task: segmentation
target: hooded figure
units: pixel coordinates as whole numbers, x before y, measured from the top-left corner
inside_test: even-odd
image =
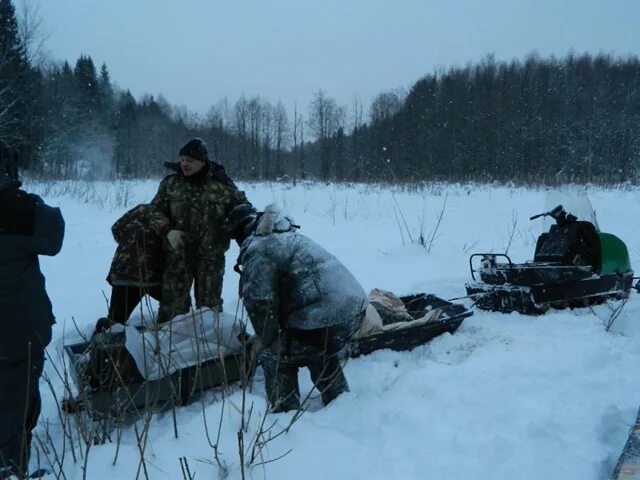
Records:
[[[195,282],[195,298],[197,308],[206,307],[220,310],[222,306],[221,294],[225,260],[225,253],[229,246],[229,237],[222,227],[225,219],[232,209],[239,204],[248,203],[244,192],[240,191],[226,174],[222,166],[210,161],[205,144],[195,137],[179,150],[180,160],[179,164],[166,164],[177,172],[167,177],[161,182],[157,193],[151,203],[155,211],[150,226],[163,241],[165,252],[165,262],[162,280],[160,309],[158,315],[159,324],[168,321],[178,314],[186,313],[189,309],[191,284]]]
[[[106,280],[112,287],[108,317],[99,318],[95,330],[96,334],[106,330],[116,323],[125,324],[143,297],[147,294],[160,302],[161,296],[161,283],[165,262],[164,258],[163,239],[155,233],[152,227],[154,217],[158,213],[153,205],[141,204],[128,211],[111,226],[112,235],[117,245]]]
[[[0,340],[0,479],[12,473],[21,477],[27,473],[32,430],[35,426],[40,412],[39,380],[44,364],[44,349],[51,339],[51,328],[54,321],[52,306],[45,289],[45,280],[40,270],[38,255],[54,256],[61,250],[64,234],[64,221],[59,209],[47,206],[38,196],[19,190],[21,183],[11,178],[5,172],[0,172],[0,305],[2,334]]]
[[[361,325],[367,305],[367,297],[362,287],[342,263],[319,245],[300,233],[290,217],[284,216],[276,205],[269,205],[261,215],[245,205],[237,207],[230,215],[225,228],[242,245],[237,268],[241,273],[240,294],[256,333],[260,362],[264,371],[268,401],[273,412],[298,409],[300,405],[297,372],[299,367],[308,367],[314,384],[321,394],[325,405],[349,388],[341,366],[348,341]]]

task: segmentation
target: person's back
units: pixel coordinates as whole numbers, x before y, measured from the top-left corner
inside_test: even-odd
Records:
[[[163,240],[151,227],[155,217],[163,217],[155,211],[155,206],[148,204],[140,204],[129,210],[112,225],[111,230],[113,237],[117,245],[106,280],[112,287],[109,305],[108,316],[99,318],[93,333],[98,333],[108,330],[114,323],[125,324],[142,299],[147,294],[157,300],[161,300],[161,284],[165,261],[164,257]]]
[[[353,321],[366,309],[367,297],[361,286],[348,269],[334,256],[314,241],[294,230],[271,235],[254,235],[243,250],[242,264],[244,270],[242,291],[245,302],[275,296],[280,320],[289,328],[308,330],[328,327]],[[262,277],[266,272],[265,268],[260,268],[259,264],[268,260],[280,273],[277,289],[273,290],[273,283]]]
[[[5,174],[0,174],[0,303],[2,335],[0,337],[0,426],[0,475],[8,469],[24,473],[28,466],[31,431],[36,424],[40,409],[40,401],[38,385],[44,362],[44,349],[51,339],[51,326],[54,322],[51,303],[45,289],[45,280],[40,270],[38,255],[55,255],[60,251],[64,235],[64,221],[59,209],[47,206],[39,197],[19,190],[20,183],[13,180]]]

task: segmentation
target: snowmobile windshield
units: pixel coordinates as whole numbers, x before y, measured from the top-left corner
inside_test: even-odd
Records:
[[[599,231],[596,215],[591,203],[587,194],[583,189],[579,188],[564,187],[560,189],[548,190],[545,197],[545,201],[543,211],[549,211],[559,205],[562,205],[567,214],[571,214],[577,217],[578,221],[586,221],[591,222]],[[540,223],[542,231],[547,231],[551,225],[556,222],[550,217],[545,217]]]

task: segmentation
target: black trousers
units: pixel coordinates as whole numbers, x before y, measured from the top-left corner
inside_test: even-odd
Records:
[[[28,358],[18,361],[0,358],[0,470],[9,469],[19,475],[26,475],[28,469],[32,432],[37,423],[41,408],[39,381],[44,365],[44,350],[40,347],[33,347]]]
[[[125,324],[142,299],[147,294],[159,301],[161,297],[161,286],[147,287],[143,287],[123,285],[113,285],[112,290],[108,316],[112,323],[116,323]]]
[[[310,330],[288,329],[281,333],[279,352],[270,347],[263,350],[260,359],[265,377],[265,385],[268,401],[272,412],[295,410],[300,407],[300,396],[298,384],[298,368],[307,367],[314,385],[320,393],[324,404],[327,405],[343,392],[349,391],[349,386],[341,366],[345,348],[353,332],[351,325],[340,324],[332,327]]]

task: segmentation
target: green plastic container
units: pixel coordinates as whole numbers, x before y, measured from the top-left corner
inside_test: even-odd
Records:
[[[624,242],[614,235],[606,233],[599,233],[601,248],[601,267],[600,274],[604,275],[615,274],[621,274],[631,272],[631,268],[628,250]]]

